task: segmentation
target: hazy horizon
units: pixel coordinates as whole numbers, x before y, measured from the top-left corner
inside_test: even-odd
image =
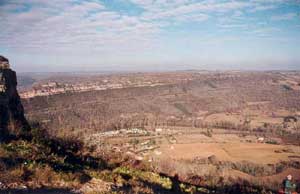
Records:
[[[71,71],[73,70],[67,71],[19,71],[16,73],[21,74],[53,74],[57,73],[62,74],[104,74],[133,73],[156,73],[177,72],[193,72],[191,71],[200,72],[235,72],[233,71],[242,72],[292,72],[294,71],[299,73],[300,69],[235,69],[231,68],[233,69],[186,69],[170,70],[172,69],[160,70],[157,69],[153,70],[93,70],[77,70]]]
[[[245,1],[237,0],[117,0],[65,0],[61,1],[11,0],[2,0],[0,4],[0,23],[2,27],[0,33],[0,54],[9,58],[12,68],[19,72],[73,72],[84,71],[88,72],[97,71],[161,71],[184,70],[194,69],[207,70],[300,70],[300,0],[249,0]]]

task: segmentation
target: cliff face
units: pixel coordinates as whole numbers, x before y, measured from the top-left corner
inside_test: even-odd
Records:
[[[4,57],[0,56],[0,141],[7,139],[10,131],[12,131],[17,134],[21,134],[25,132],[30,130],[30,127],[24,115],[24,109],[21,103],[21,101],[17,91],[17,81],[16,72],[10,69],[9,64],[9,60]]]

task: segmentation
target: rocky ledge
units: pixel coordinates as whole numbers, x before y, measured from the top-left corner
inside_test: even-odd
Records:
[[[0,142],[8,138],[10,134],[20,135],[25,133],[25,132],[30,130],[30,127],[24,115],[24,109],[21,102],[20,97],[17,90],[17,81],[16,72],[10,69],[9,60],[1,55],[0,58]]]

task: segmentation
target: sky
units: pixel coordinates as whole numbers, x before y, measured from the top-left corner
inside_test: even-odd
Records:
[[[289,70],[300,69],[300,0],[50,0],[0,0],[0,54],[9,58],[12,68],[20,72],[109,71],[155,71],[197,69],[218,70],[276,70],[280,69]]]

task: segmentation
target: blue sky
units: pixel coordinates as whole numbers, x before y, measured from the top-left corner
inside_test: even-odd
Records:
[[[140,0],[0,0],[0,53],[10,59],[12,67],[18,71],[24,72],[65,71],[109,71],[113,70],[142,71],[194,69],[207,69],[211,70],[220,69],[268,70],[273,69],[300,69],[300,0]]]

